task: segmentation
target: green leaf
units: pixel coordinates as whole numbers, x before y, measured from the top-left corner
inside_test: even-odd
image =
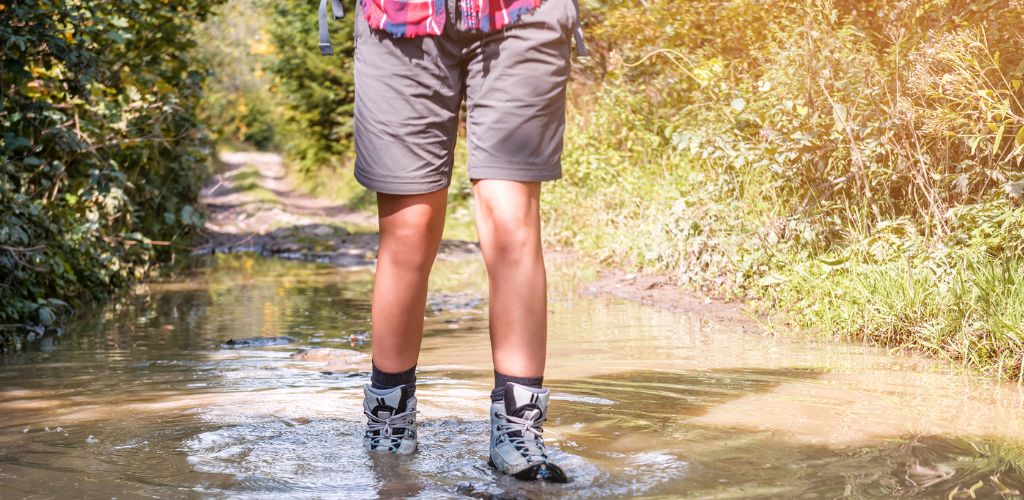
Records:
[[[180,219],[184,224],[196,227],[200,226],[202,223],[202,216],[190,205],[186,205],[182,207],[180,214]]]
[[[969,144],[971,149],[971,153],[972,155],[976,155],[977,148],[982,138],[981,136],[974,136],[969,140]]]
[[[49,326],[53,324],[56,319],[55,313],[48,307],[39,307],[37,313],[39,322],[45,326]]]
[[[776,285],[787,282],[788,278],[778,274],[772,274],[765,276],[759,280],[759,285],[764,287],[768,287]]]
[[[844,264],[850,260],[850,256],[846,255],[845,255],[832,258],[828,257],[819,257],[818,261],[828,267],[838,267]]]

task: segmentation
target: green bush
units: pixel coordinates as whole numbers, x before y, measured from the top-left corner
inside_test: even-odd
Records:
[[[194,205],[209,156],[208,142],[195,114],[204,72],[192,62],[193,30],[217,2],[70,2],[14,0],[0,5],[0,90],[2,94],[0,154],[0,322],[7,327],[54,324],[78,302],[104,297],[143,273],[155,259],[170,254],[202,221]]]

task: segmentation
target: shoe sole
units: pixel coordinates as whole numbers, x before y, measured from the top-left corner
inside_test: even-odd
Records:
[[[393,451],[386,449],[374,449],[368,448],[364,446],[363,448],[366,452],[371,453],[391,454],[396,455],[405,456],[414,454],[418,452],[418,442],[409,453],[398,452],[397,450]]]
[[[532,482],[536,481],[536,482],[556,484],[564,484],[568,482],[567,478],[562,481],[549,481],[539,478],[520,478],[515,474],[511,474],[500,471],[497,467],[493,461],[490,457],[488,460],[488,466],[493,469],[497,472],[501,474],[515,478],[521,481]],[[564,478],[564,472],[563,475]]]

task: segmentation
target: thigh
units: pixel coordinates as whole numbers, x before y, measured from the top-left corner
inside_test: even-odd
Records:
[[[464,74],[457,45],[448,37],[394,38],[385,33],[370,29],[360,11],[354,16],[356,24],[354,130],[356,151],[355,174],[358,181],[370,190],[391,194],[421,194],[445,188],[450,182]]]
[[[474,179],[495,179],[524,181],[545,181],[561,177],[561,158],[565,120],[565,93],[570,71],[570,38],[576,15],[571,0],[547,0],[534,12],[523,16],[519,22],[504,30],[483,36],[473,49],[467,67],[466,90],[470,177]]]

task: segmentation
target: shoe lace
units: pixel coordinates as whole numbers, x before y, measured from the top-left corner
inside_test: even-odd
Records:
[[[495,426],[497,437],[506,436],[508,440],[515,448],[529,463],[538,462],[548,462],[543,442],[543,422],[547,419],[543,416],[528,418],[521,418],[506,414],[502,412],[497,412],[497,416],[506,421]]]
[[[367,431],[371,438],[371,443],[375,446],[380,445],[382,440],[387,440],[389,446],[393,446],[399,443],[408,430],[414,429],[414,416],[420,411],[414,410],[396,414],[386,418],[380,418],[370,412],[363,410],[368,420],[367,425]],[[401,435],[394,435],[394,430],[402,430]]]

